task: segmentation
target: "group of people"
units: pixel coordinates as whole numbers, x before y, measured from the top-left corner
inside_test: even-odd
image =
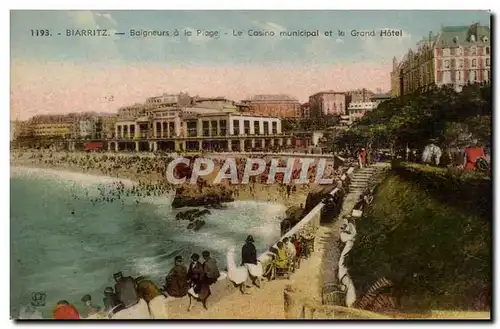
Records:
[[[115,282],[114,288],[110,286],[104,289],[103,307],[94,304],[90,294],[84,295],[81,299],[84,305],[83,311],[79,311],[76,306],[65,300],[58,301],[52,311],[52,318],[61,320],[82,319],[96,319],[111,318],[112,315],[135,306],[142,300],[149,304],[155,297],[162,295],[166,297],[181,298],[189,295],[191,309],[191,298],[200,301],[205,309],[207,308],[206,302],[211,293],[210,286],[216,283],[221,277],[217,261],[211,256],[210,252],[205,250],[200,255],[196,253],[191,255],[189,266],[184,265],[183,256],[175,256],[174,265],[165,278],[165,283],[161,288],[150,280],[141,276],[135,279],[130,276],[124,276],[121,271],[113,275]],[[273,267],[287,273],[292,272],[299,268],[301,259],[309,257],[312,251],[310,241],[314,239],[314,234],[311,227],[306,226],[300,235],[286,237],[277,243],[277,249],[270,248],[274,256]],[[261,266],[257,258],[257,253],[253,236],[249,234],[241,250],[241,266],[246,267],[252,274],[252,266]],[[32,315],[26,315],[26,310],[23,310],[21,318],[39,319],[33,310]],[[257,276],[250,276],[253,284],[260,288]]]
[[[432,164],[439,166],[440,164],[456,166],[464,169],[465,170],[471,170],[484,169],[488,167],[488,157],[483,146],[476,140],[474,140],[466,147],[462,150],[458,149],[454,151],[450,150],[443,152],[437,144],[436,139],[431,139],[422,152],[421,159],[422,163]],[[407,160],[418,162],[420,160],[417,154],[417,150],[411,150],[407,148]]]
[[[273,251],[274,255],[273,265],[276,270],[276,273],[270,273],[272,276],[289,275],[290,272],[293,272],[300,267],[301,259],[305,258],[309,258],[314,250],[314,232],[312,227],[310,224],[306,224],[301,234],[296,234],[289,237],[285,237],[276,244],[277,248]]]
[[[84,295],[81,300],[84,305],[83,312],[79,312],[77,307],[65,300],[58,301],[52,312],[52,319],[58,319],[105,318],[111,315],[132,307],[138,304],[142,298],[147,304],[156,297],[160,295],[168,297],[180,298],[189,295],[194,298],[203,302],[203,305],[206,309],[206,300],[211,293],[210,286],[216,282],[220,276],[220,274],[216,260],[212,258],[209,251],[203,251],[202,254],[203,261],[202,263],[199,255],[195,253],[191,255],[191,261],[188,267],[184,266],[182,256],[176,256],[174,260],[174,266],[165,278],[165,283],[163,287],[159,287],[150,280],[141,276],[135,279],[130,276],[125,277],[121,271],[113,275],[115,280],[115,287],[106,287],[104,290],[103,307],[94,305],[89,294]]]

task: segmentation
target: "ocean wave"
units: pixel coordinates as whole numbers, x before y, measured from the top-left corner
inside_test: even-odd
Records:
[[[84,187],[89,187],[106,184],[110,184],[118,182],[122,182],[127,188],[136,185],[134,181],[127,179],[123,179],[114,177],[106,176],[94,175],[86,173],[80,173],[76,172],[43,168],[39,168],[16,166],[11,168],[11,177],[22,177],[41,178],[70,181],[74,183],[79,183],[79,186]]]

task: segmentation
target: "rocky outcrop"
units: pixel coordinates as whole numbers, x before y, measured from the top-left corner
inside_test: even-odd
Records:
[[[172,208],[193,207],[198,207],[203,206],[212,207],[217,209],[221,208],[221,203],[228,202],[233,202],[234,200],[231,192],[226,190],[219,190],[216,188],[214,188],[209,191],[198,193],[189,193],[183,189],[177,189],[176,194],[172,202]]]

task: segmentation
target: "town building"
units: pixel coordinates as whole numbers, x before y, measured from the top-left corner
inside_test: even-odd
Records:
[[[443,27],[441,33],[437,36],[435,47],[436,84],[439,86],[446,84],[452,84],[459,92],[466,83],[491,82],[491,51],[490,28],[486,26],[482,26],[477,23],[470,26],[465,26]]]
[[[241,102],[250,106],[250,112],[256,115],[265,115],[278,117],[283,118],[296,118],[300,117],[300,104],[298,100],[291,97],[287,95],[256,95],[248,99]]]
[[[72,132],[71,134],[73,139],[91,139],[96,138],[96,126],[97,119],[95,116],[87,115],[83,115],[76,117],[73,123]]]
[[[152,97],[146,99],[145,107],[148,109],[153,109],[169,107],[176,106],[188,106],[192,104],[192,99],[188,93],[181,93],[183,92],[177,94],[165,93],[163,95]]]
[[[392,96],[389,92],[387,93],[377,93],[370,97],[369,101],[373,102],[377,102],[379,104],[392,98]]]
[[[236,109],[237,107],[237,112],[244,113],[251,113],[251,111],[252,109],[250,104],[249,103],[241,102],[239,103],[235,103]]]
[[[110,139],[114,138],[115,134],[115,126],[118,118],[116,114],[102,114],[98,117],[101,127],[101,135],[97,138],[104,139]]]
[[[310,117],[320,117],[326,115],[340,115],[345,114],[348,105],[352,97],[346,93],[342,92],[328,91],[320,92],[310,96],[309,98],[310,110]]]
[[[15,140],[32,137],[33,135],[33,127],[31,123],[31,120],[22,121],[18,120],[14,121],[13,122],[13,131],[11,129],[11,133],[13,132],[14,134],[13,138]]]
[[[359,89],[348,91],[346,93],[349,97],[350,95],[350,102],[369,102],[371,97],[376,94],[375,93],[365,88],[361,88],[363,89]]]
[[[358,119],[362,118],[366,113],[375,109],[376,109],[379,103],[370,101],[368,102],[351,102],[349,105],[348,110],[349,120],[351,124]]]
[[[36,137],[47,138],[70,138],[73,130],[74,120],[74,116],[68,115],[39,115],[32,118],[29,121],[30,130],[32,131],[32,136]]]
[[[310,109],[310,105],[309,103],[305,103],[301,105],[300,110],[300,118],[303,119],[309,119],[311,116]]]
[[[491,50],[490,27],[476,23],[469,26],[452,26],[442,27],[440,32],[435,35],[430,33],[428,37],[419,42],[415,50],[410,49],[399,62],[394,57],[391,75],[391,95],[395,97],[423,91],[432,86],[452,85],[459,92],[468,83],[491,82]]]
[[[205,108],[222,111],[227,112],[237,112],[238,108],[235,102],[227,99],[223,97],[208,98],[196,97],[192,98],[191,106],[199,108]]]
[[[140,151],[155,151],[159,150],[166,151],[197,150],[223,150],[227,151],[261,149],[276,146],[281,146],[292,143],[282,133],[281,119],[277,117],[261,116],[209,109],[192,107],[180,109],[164,109],[155,111],[152,118],[139,118],[135,120],[117,120],[115,127],[115,139],[111,142],[116,150],[128,149]],[[148,129],[150,122],[153,129]]]

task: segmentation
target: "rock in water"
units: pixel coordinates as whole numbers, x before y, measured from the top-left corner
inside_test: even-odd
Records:
[[[188,224],[187,229],[193,229],[195,226],[195,222],[192,222]]]
[[[204,209],[202,210],[197,213],[197,217],[200,217],[205,215],[209,215],[211,214],[210,210],[206,209]]]
[[[172,202],[172,208],[192,207],[196,207],[218,205],[224,202],[232,202],[235,200],[230,193],[218,190],[214,187],[211,191],[200,194],[192,195],[185,194],[183,190],[179,189],[176,191],[176,195]]]
[[[192,209],[186,211],[180,212],[176,215],[176,219],[179,220],[191,220],[191,217],[200,210],[196,209]]]
[[[196,231],[200,230],[199,229],[205,225],[205,221],[201,220],[196,220],[194,224],[194,229],[192,230]]]

